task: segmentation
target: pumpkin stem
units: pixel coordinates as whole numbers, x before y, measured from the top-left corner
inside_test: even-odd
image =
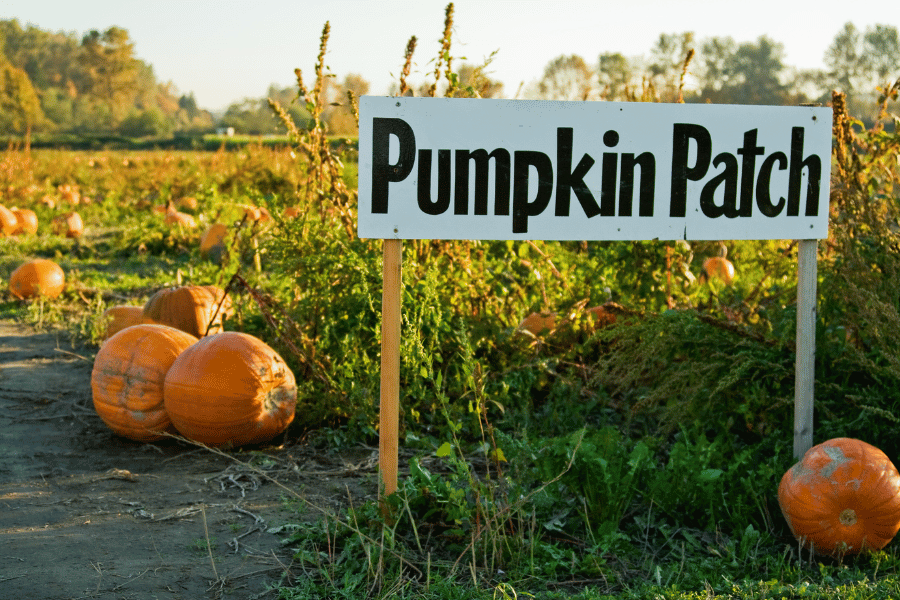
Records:
[[[857,521],[857,516],[854,510],[849,508],[844,510],[840,513],[839,518],[842,525],[849,526],[854,525]]]

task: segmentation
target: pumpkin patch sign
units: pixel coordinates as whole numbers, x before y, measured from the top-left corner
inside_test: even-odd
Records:
[[[798,322],[795,398],[795,455],[802,455],[812,444],[812,407],[815,317],[816,241],[828,236],[832,122],[832,108],[599,102],[569,102],[366,96],[360,99],[358,236],[383,240],[382,365],[379,437],[380,468],[385,495],[396,490],[398,437],[401,243],[402,239],[565,240],[798,240]]]
[[[426,239],[620,240],[819,239],[827,237],[831,139],[831,108],[600,102],[566,102],[468,99],[363,97],[360,102],[359,236],[366,238]]]

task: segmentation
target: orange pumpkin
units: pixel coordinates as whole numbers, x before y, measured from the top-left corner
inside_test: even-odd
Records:
[[[617,314],[606,305],[601,305],[586,309],[586,313],[592,317],[595,328],[602,328],[614,324],[617,320]]]
[[[271,215],[267,209],[263,207],[259,207],[252,205],[246,205],[240,204],[239,208],[243,209],[245,218],[249,222],[265,222],[271,220]]]
[[[38,227],[38,219],[36,213],[29,209],[20,209],[16,208],[12,210],[17,220],[17,224],[13,234],[18,235],[27,234],[32,235],[37,233]]]
[[[165,378],[172,364],[181,353],[197,341],[195,337],[173,328],[161,325],[141,324],[121,330],[106,341],[96,355],[91,380],[94,407],[101,419],[117,434],[141,442],[157,440],[163,437],[165,433],[176,433],[165,409],[163,394]]]
[[[164,324],[184,331],[199,338],[207,334],[221,331],[223,318],[231,309],[231,303],[224,291],[216,286],[180,286],[182,287],[165,288],[155,293],[143,307],[144,322]]]
[[[214,223],[208,227],[201,238],[200,249],[201,258],[209,258],[215,262],[220,262],[225,253],[225,239],[229,230],[224,224],[218,223]]]
[[[8,236],[13,235],[16,230],[18,221],[14,213],[9,209],[2,205],[0,205],[0,235]]]
[[[143,307],[137,306],[118,305],[110,307],[104,311],[102,318],[106,326],[104,339],[108,339],[125,328],[143,323]]]
[[[556,326],[556,313],[542,312],[533,312],[520,322],[518,326],[518,330],[526,330],[536,336],[551,330]]]
[[[277,352],[260,340],[248,334],[236,332],[224,332],[204,338],[183,352],[172,365],[165,379],[164,396],[165,407],[175,428],[187,438],[214,447],[234,447],[265,442],[286,430],[294,418],[297,392],[294,375]]]
[[[197,227],[197,223],[191,215],[174,210],[169,210],[166,215],[164,222],[168,225],[173,225],[185,228],[192,229]]]
[[[785,518],[793,534],[801,544],[821,554],[838,555],[853,554],[868,550],[878,550],[887,545],[900,529],[900,473],[882,451],[866,442],[849,438],[836,438],[813,447],[783,477],[778,488],[778,501]]]
[[[732,285],[735,275],[735,269],[733,264],[727,259],[720,256],[707,258],[703,264],[701,275],[701,281],[707,282],[715,277],[727,285]]]
[[[198,200],[194,197],[183,197],[178,199],[175,203],[177,207],[187,210],[197,210],[198,206]]]
[[[31,298],[40,294],[49,298],[55,298],[59,296],[65,286],[65,274],[61,267],[53,261],[46,259],[34,259],[23,264],[14,270],[10,277],[10,292],[19,299]]]
[[[64,235],[68,238],[78,238],[83,234],[84,228],[83,221],[78,212],[71,212],[67,214],[59,216],[53,219],[53,231],[58,235]]]

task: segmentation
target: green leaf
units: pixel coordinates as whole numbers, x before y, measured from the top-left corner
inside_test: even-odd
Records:
[[[445,457],[450,456],[453,450],[453,446],[448,442],[444,442],[435,452],[436,456],[441,458]]]

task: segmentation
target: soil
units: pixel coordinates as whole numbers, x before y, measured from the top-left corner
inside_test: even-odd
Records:
[[[93,410],[89,380],[96,348],[73,346],[65,332],[40,332],[20,324],[0,321],[0,599],[133,599],[278,598],[278,586],[289,586],[306,576],[302,567],[292,562],[293,549],[285,543],[291,525],[321,517],[322,511],[333,512],[350,499],[355,503],[371,500],[376,491],[377,452],[368,447],[333,453],[313,450],[290,430],[267,446],[217,453],[173,438],[149,444],[130,441],[112,433]]]

